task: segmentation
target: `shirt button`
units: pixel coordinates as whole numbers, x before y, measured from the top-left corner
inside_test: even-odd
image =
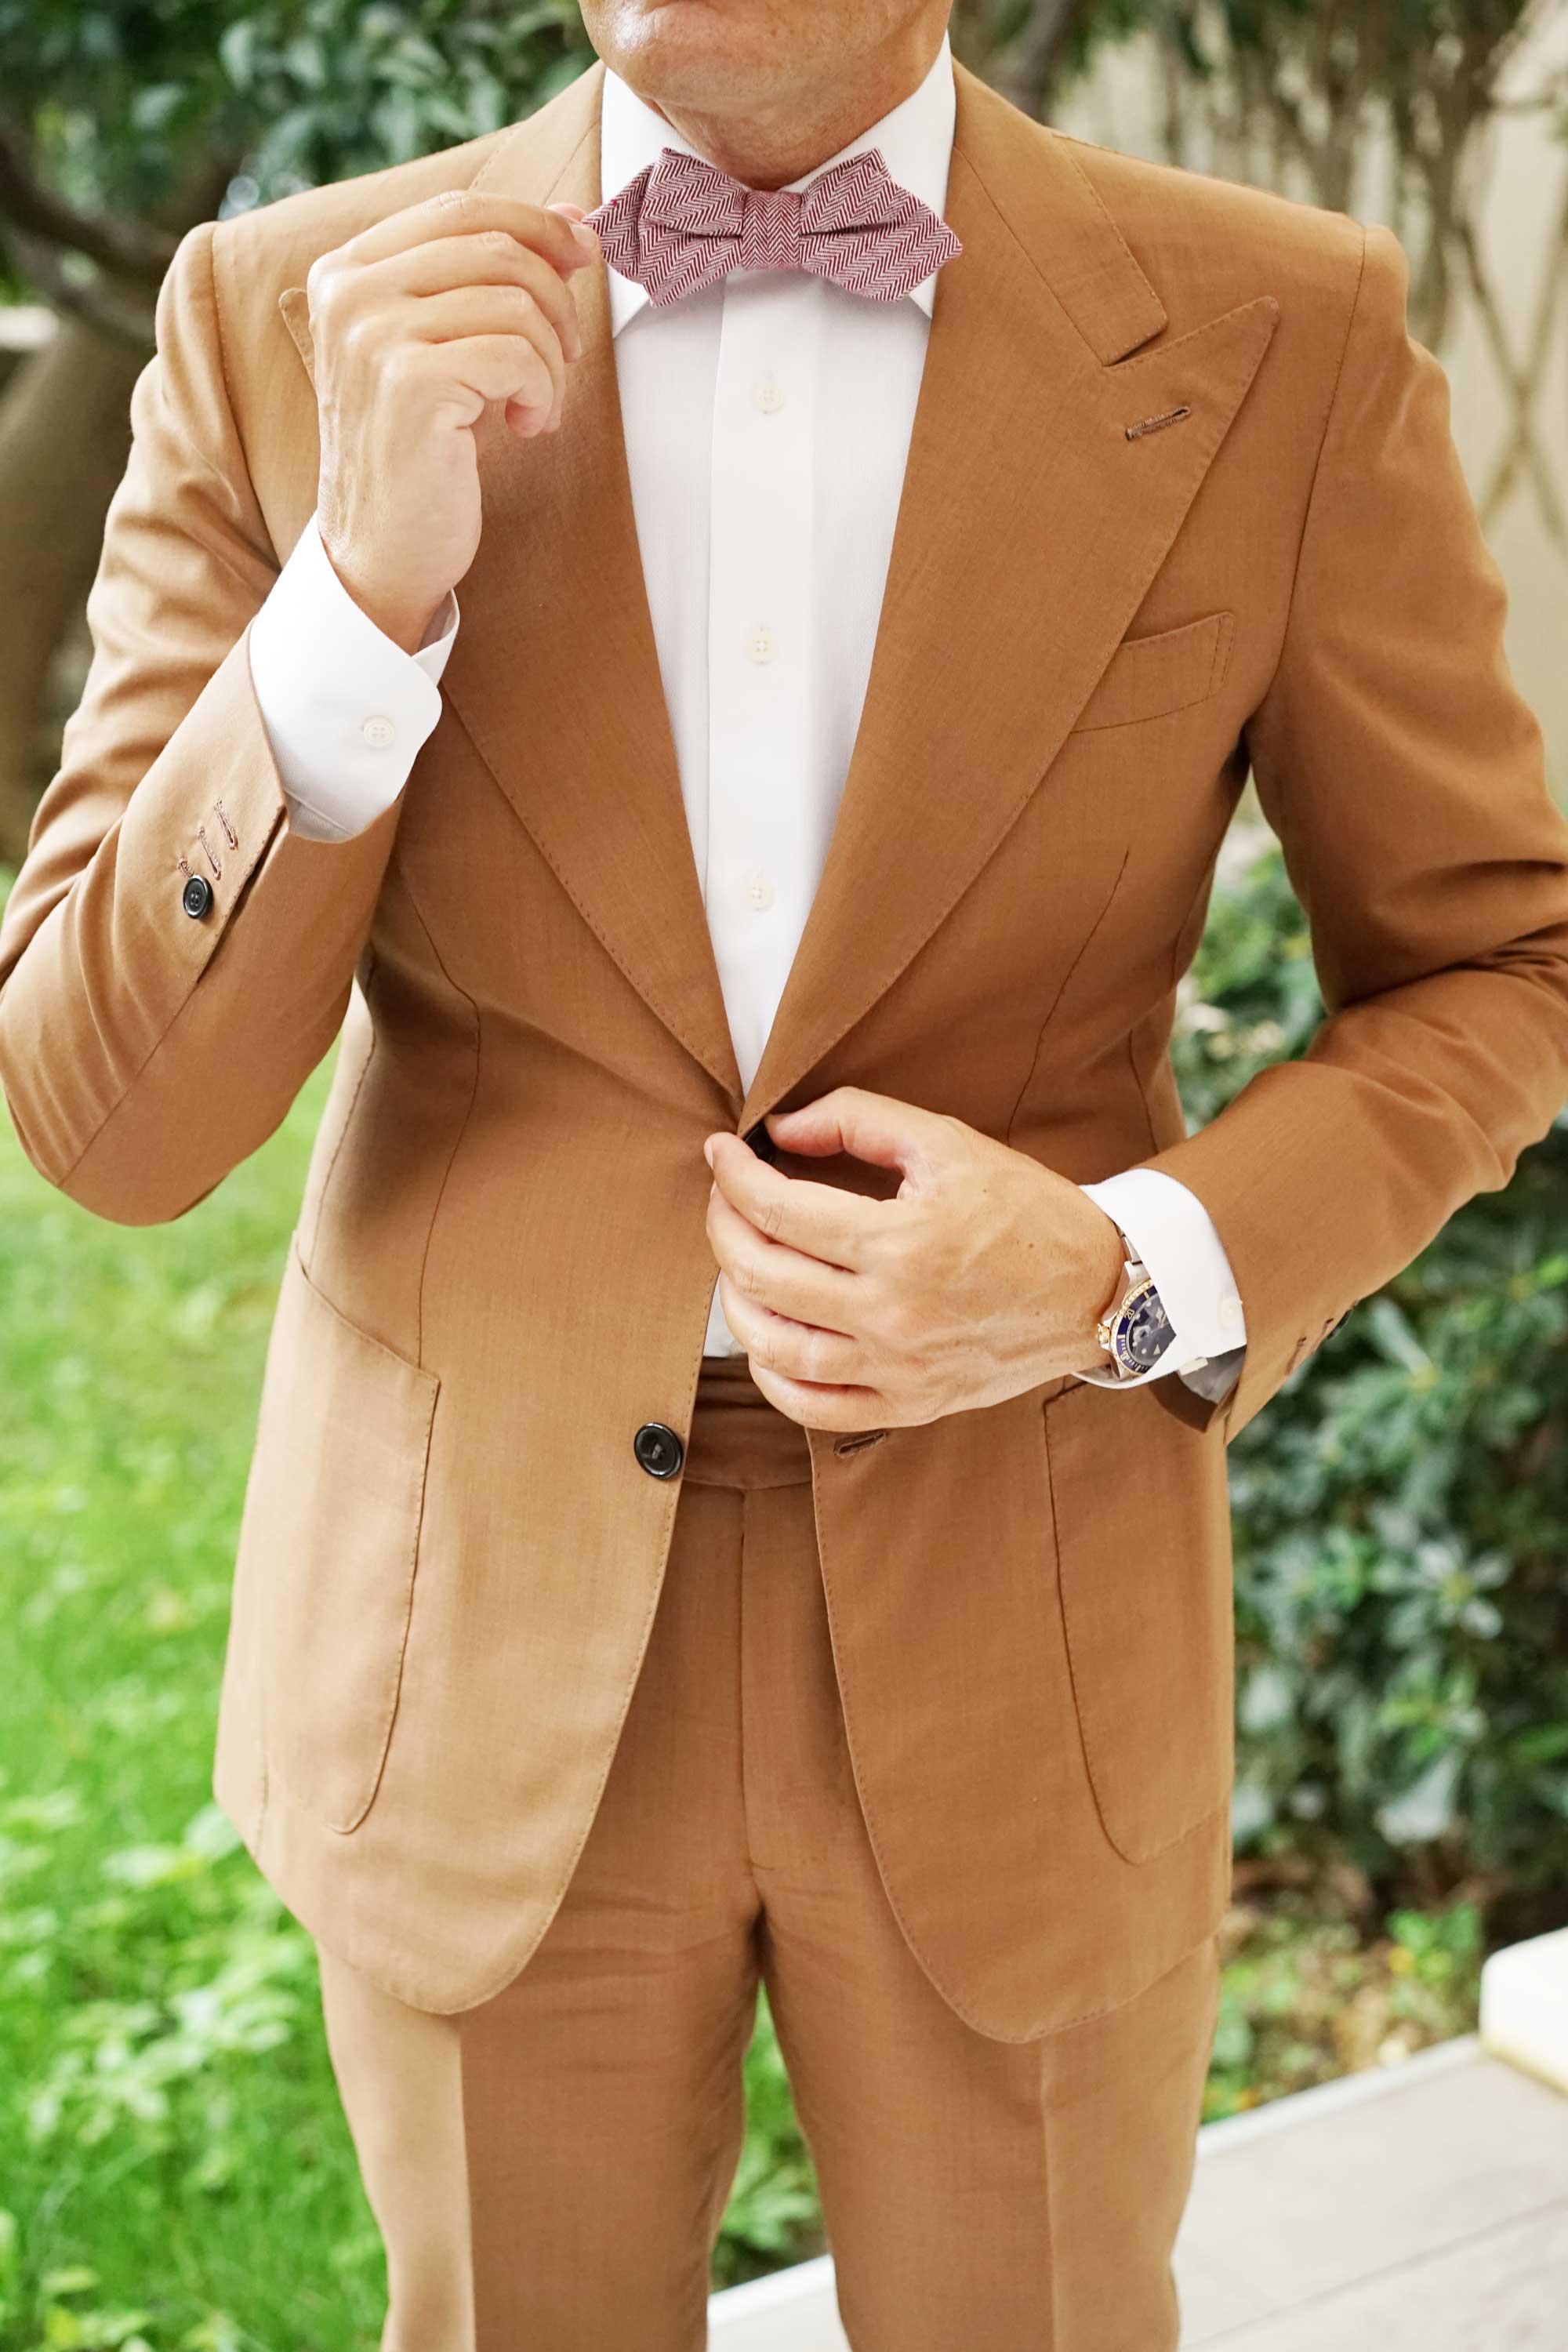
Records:
[[[1240,1298],[1233,1295],[1220,1299],[1218,1310],[1219,1318],[1224,1326],[1232,1327],[1239,1325],[1243,1318],[1243,1309]]]
[[[374,715],[363,719],[361,730],[363,740],[374,749],[385,749],[395,741],[396,730],[393,721],[384,715]]]
[[[752,397],[756,407],[764,413],[776,413],[784,404],[785,396],[781,387],[770,378],[758,381],[752,387]]]
[[[764,628],[758,628],[752,633],[748,640],[748,652],[752,661],[761,664],[773,660],[776,651],[776,641],[772,633]]]
[[[774,894],[773,885],[763,872],[756,870],[746,876],[744,886],[745,894],[751,904],[756,908],[764,909],[773,903]]]

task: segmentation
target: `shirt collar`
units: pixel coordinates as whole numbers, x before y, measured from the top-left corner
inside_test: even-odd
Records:
[[[955,94],[950,41],[945,34],[940,50],[921,84],[892,110],[830,157],[786,186],[798,191],[826,167],[873,145],[879,149],[890,174],[940,215],[945,204],[955,116]],[[601,110],[601,203],[609,201],[667,146],[695,155],[701,152],[684,139],[618,75],[605,68]],[[613,335],[647,301],[647,289],[609,268],[608,283]],[[934,273],[913,289],[910,297],[930,318],[934,306]]]

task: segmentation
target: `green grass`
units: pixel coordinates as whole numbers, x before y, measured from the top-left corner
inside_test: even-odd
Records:
[[[118,2346],[163,2352],[373,2352],[383,2310],[384,2270],[324,2052],[310,1941],[280,1911],[209,1801],[210,1757],[233,1552],[270,1314],[328,1072],[319,1073],[272,1141],[190,1215],[170,1226],[130,1232],[96,1221],[42,1185],[0,1124],[0,1608],[7,1633],[0,1745],[0,2352]],[[1382,1936],[1319,1890],[1275,1895],[1236,1917],[1208,2109],[1216,2115],[1468,2026],[1473,2015],[1477,1941],[1472,1916],[1395,1921]],[[749,2137],[716,2267],[727,2282],[820,2246],[812,2181],[764,2010],[748,2064]]]
[[[383,2285],[374,2228],[361,2195],[319,2028],[310,1944],[281,1913],[210,1802],[210,1758],[233,1545],[275,1286],[323,1089],[319,1076],[269,1146],[186,1219],[134,1234],[96,1221],[39,1183],[7,1134],[0,1158],[0,1328],[7,1411],[0,1435],[0,1603],[12,1635],[0,1772],[0,2201],[15,2218],[19,2243],[0,2267],[1,2344],[211,2346],[247,2343],[345,2352],[374,2345]]]

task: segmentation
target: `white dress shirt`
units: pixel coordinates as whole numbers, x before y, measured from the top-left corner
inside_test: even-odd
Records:
[[[934,300],[935,275],[894,305],[876,304],[812,274],[734,268],[721,284],[658,310],[641,286],[610,271],[607,294],[638,544],[692,846],[741,1076],[751,1084],[826,860],[865,697]],[[406,656],[377,629],[338,581],[311,520],[251,627],[252,677],[297,830],[321,838],[351,836],[395,800],[441,709],[438,682],[459,622],[455,598],[437,616],[419,652]],[[1177,1337],[1157,1369],[1192,1370],[1244,1343],[1245,1325],[1230,1267],[1208,1214],[1187,1188],[1158,1171],[1133,1170],[1085,1188],[1124,1230],[1158,1285]],[[945,39],[927,77],[903,102],[791,187],[865,146],[878,146],[892,176],[942,213],[956,109],[951,52]],[[605,72],[601,128],[601,198],[616,194],[667,146],[699,153],[613,71]],[[716,1282],[704,1352],[742,1353],[723,1317]]]

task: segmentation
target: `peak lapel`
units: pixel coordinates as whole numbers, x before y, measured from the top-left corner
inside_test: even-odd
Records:
[[[945,213],[964,248],[941,273],[867,698],[823,875],[740,1125],[744,1129],[784,1098],[890,985],[984,865],[1047,772],[1150,586],[1247,392],[1277,324],[1278,306],[1267,295],[1123,364],[1168,323],[1163,306],[1066,146],[1027,121],[960,66],[955,140]],[[1183,407],[1181,423],[1130,439],[1128,427]]]
[[[478,429],[485,527],[478,557],[458,589],[462,619],[442,691],[535,845],[626,977],[737,1108],[742,1087],[696,870],[647,598],[625,452],[605,269],[596,268],[573,279],[584,350],[570,372],[559,432],[520,442],[492,411]],[[595,62],[544,110],[499,141],[471,184],[539,202],[574,201],[590,209],[599,202],[599,106],[604,68]],[[309,358],[304,293],[292,289],[281,300],[290,332]]]

